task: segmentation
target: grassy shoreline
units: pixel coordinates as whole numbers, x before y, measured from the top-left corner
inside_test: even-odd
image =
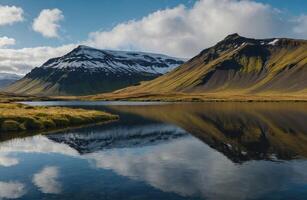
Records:
[[[61,107],[44,107],[40,106],[34,107],[21,104],[13,103],[0,103],[0,133],[11,132],[16,132],[46,130],[53,130],[66,128],[89,124],[105,122],[114,120],[118,119],[118,115],[113,115],[105,112],[99,111],[81,109],[77,109]]]
[[[0,93],[0,103],[6,103],[26,101],[132,101],[149,102],[153,101],[168,102],[307,102],[307,93],[299,94],[295,93],[283,94],[278,93],[256,94],[242,94],[222,93],[224,94],[216,93],[183,93],[179,92],[169,93],[127,93],[114,92],[110,93],[106,93],[94,95],[82,96],[52,96],[48,97],[44,96],[32,96],[12,94]]]
[[[137,93],[133,94],[121,93],[105,93],[107,94],[94,95],[82,97],[79,97],[80,100],[90,100],[95,101],[99,100],[112,101],[150,101],[173,102],[307,102],[307,95],[302,95],[290,94],[286,95],[276,94],[261,94],[257,95],[235,94],[222,94],[214,93],[216,94],[204,93]]]

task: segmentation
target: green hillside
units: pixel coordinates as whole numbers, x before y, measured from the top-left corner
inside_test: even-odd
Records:
[[[204,50],[196,56],[172,71],[151,81],[144,82],[140,85],[126,88],[111,94],[114,96],[131,97],[138,96],[138,94],[169,94],[173,93],[196,94],[210,94],[214,96],[245,95],[249,96],[256,95],[304,95],[307,93],[307,41],[283,38],[263,39],[258,40],[242,37],[237,34],[233,34],[228,36],[223,40],[212,47]],[[103,97],[109,95],[100,95]]]

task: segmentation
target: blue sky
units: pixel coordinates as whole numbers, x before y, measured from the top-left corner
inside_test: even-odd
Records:
[[[196,0],[117,0],[113,1],[107,0],[92,0],[90,1],[80,0],[6,0],[1,0],[1,5],[14,5],[23,8],[25,15],[25,23],[18,23],[10,26],[0,27],[0,34],[8,36],[16,39],[16,44],[13,48],[29,47],[47,45],[55,46],[68,43],[85,40],[90,32],[101,30],[108,30],[115,26],[115,25],[128,20],[139,19],[157,10],[174,7],[182,3],[188,7],[192,7]],[[61,38],[46,38],[35,32],[31,28],[31,24],[34,18],[39,14],[41,10],[46,8],[50,9],[54,8],[58,8],[64,13],[65,19],[61,23],[62,29],[60,30]],[[256,0],[259,2],[272,5],[272,6],[281,10],[291,16],[294,15],[300,15],[307,12],[307,0]]]
[[[0,0],[0,53],[0,72],[10,72],[23,74],[40,65],[49,58],[62,55],[73,49],[77,44],[83,44],[103,49],[130,50],[152,52],[187,58],[195,55],[203,49],[211,46],[229,34],[236,32],[247,37],[262,38],[285,37],[307,39],[307,0],[301,0],[92,0],[88,1],[84,0]],[[6,12],[5,16],[1,15]]]
[[[15,0],[1,0],[1,5],[13,5],[22,7],[25,13],[26,21],[25,23],[19,23],[12,26],[0,27],[1,35],[9,35],[17,40],[15,47],[17,48],[44,45],[50,45],[55,46],[69,42],[81,41],[85,39],[88,35],[91,32],[99,30],[108,30],[117,24],[128,20],[139,19],[157,10],[176,6],[179,4],[184,4],[187,6],[192,6],[194,1],[190,0],[111,0],[92,0],[88,1],[84,0]],[[59,39],[51,39],[45,38],[31,29],[31,24],[34,18],[39,14],[41,10],[46,8],[49,9],[56,8],[60,9],[64,13],[65,19],[61,24],[63,28],[61,31],[63,36]]]
[[[272,6],[280,9],[284,11],[288,12],[293,15],[297,15],[306,13],[307,11],[307,1],[303,0],[258,0],[256,1],[260,2],[272,5]]]

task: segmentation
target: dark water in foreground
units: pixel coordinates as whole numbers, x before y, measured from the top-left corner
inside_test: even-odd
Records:
[[[0,199],[109,199],[113,200],[146,199],[150,200],[165,199],[169,200],[176,199],[300,199],[307,199],[307,104],[299,103],[292,104],[280,103],[220,103],[144,104],[107,103],[65,102],[38,102],[34,104],[69,104],[75,107],[106,110],[120,115],[120,121],[45,135],[35,135],[29,136],[14,134],[0,136]]]

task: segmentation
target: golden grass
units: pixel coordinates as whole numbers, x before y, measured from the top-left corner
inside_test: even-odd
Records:
[[[52,98],[44,96],[34,96],[17,94],[2,92],[0,92],[0,103],[18,102],[23,101],[36,101],[53,100],[57,100],[56,98]]]
[[[268,47],[267,49],[269,56],[265,59],[261,57],[263,53],[257,53],[257,47],[247,45],[243,45],[238,48],[231,48],[220,52],[216,58],[210,60],[210,53],[211,49],[200,54],[183,64],[174,70],[151,81],[145,81],[138,85],[128,87],[106,95],[99,95],[97,96],[114,99],[121,99],[125,96],[130,99],[143,95],[155,97],[159,95],[162,100],[165,97],[170,100],[184,100],[194,98],[202,100],[225,100],[229,101],[264,100],[295,100],[303,98],[307,100],[306,91],[304,95],[296,91],[302,92],[306,86],[306,78],[305,78],[307,62],[307,41],[288,40],[282,39],[285,44],[278,47]],[[246,51],[253,54],[252,55],[241,53]],[[231,63],[235,63],[233,69]]]
[[[153,93],[108,93],[96,95],[81,97],[82,100],[105,100],[109,101],[112,100],[117,101],[115,100],[138,101],[165,101],[176,102],[180,101],[185,102],[221,102],[225,101],[240,102],[250,102],[257,101],[261,102],[265,101],[269,102],[282,101],[307,101],[307,92],[297,93],[290,93],[286,94],[276,93],[270,92],[272,93],[248,94],[244,94],[234,91],[228,91],[230,92],[216,93],[180,93],[182,92]]]
[[[34,107],[20,104],[12,103],[0,103],[0,132],[22,131],[33,130],[42,130],[64,128],[74,126],[78,126],[84,124],[103,122],[116,119],[119,117],[105,112],[90,110],[78,109],[59,107]]]

